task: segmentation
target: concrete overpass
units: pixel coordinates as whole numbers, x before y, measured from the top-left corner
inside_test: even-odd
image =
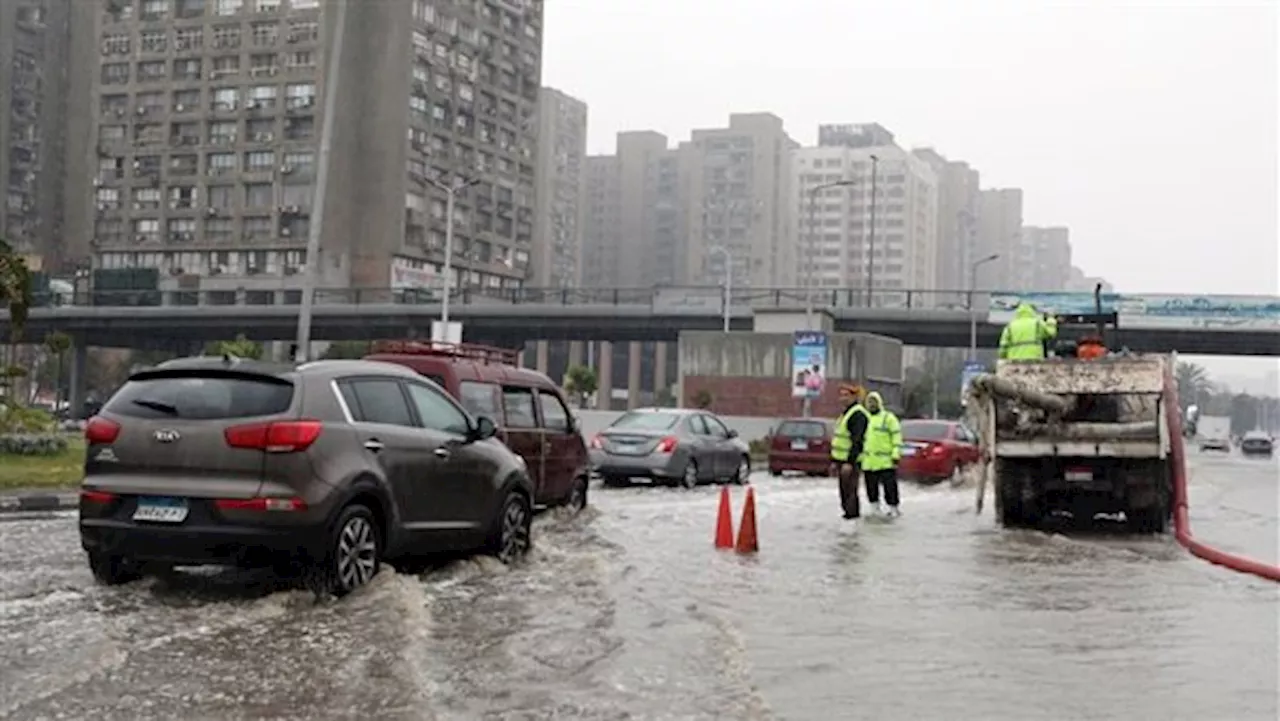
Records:
[[[717,330],[722,324],[720,289],[706,287],[640,290],[524,290],[493,296],[462,292],[450,308],[453,319],[463,322],[468,340],[513,346],[536,340],[631,341],[674,341],[681,330]],[[97,304],[32,308],[25,330],[26,337],[37,340],[53,330],[70,334],[79,346],[181,348],[241,334],[258,341],[286,341],[294,339],[298,309],[296,305],[202,304],[124,306],[98,295]],[[857,289],[816,292],[815,305],[833,316],[836,330],[868,332],[899,338],[907,345],[961,347],[969,344],[970,312],[963,307],[973,300],[978,318],[978,342],[983,347],[995,347],[1002,324],[987,321],[989,295],[931,291],[890,291],[877,294],[870,304]],[[359,289],[319,292],[312,316],[314,341],[361,340],[392,337],[428,337],[431,320],[439,319],[440,304],[401,291]],[[1280,356],[1280,325],[1223,327],[1170,326],[1125,327],[1122,320],[1120,341],[1134,351],[1177,351],[1190,354]],[[748,289],[735,295],[730,324],[736,330],[751,331],[756,311],[803,308],[803,289]],[[0,333],[9,334],[6,313],[0,315]],[[130,291],[133,297],[153,291]]]

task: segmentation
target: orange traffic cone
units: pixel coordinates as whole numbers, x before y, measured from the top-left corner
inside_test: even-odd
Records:
[[[747,493],[736,543],[736,552],[741,553],[756,553],[759,549],[757,530],[754,489],[749,487]]]
[[[732,516],[729,491],[727,487],[722,487],[720,497],[718,515],[715,536],[715,549],[728,549],[734,547],[734,541],[732,521]]]

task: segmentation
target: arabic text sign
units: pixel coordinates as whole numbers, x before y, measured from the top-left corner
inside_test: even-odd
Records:
[[[825,332],[817,331],[796,331],[794,335],[792,357],[792,377],[793,397],[802,398],[814,398],[819,397],[825,384],[827,365],[827,336]]]
[[[1101,297],[1102,313],[1118,312],[1120,328],[1195,328],[1229,330],[1280,330],[1280,297],[1265,296],[1159,295],[1133,295],[1105,292]],[[1060,314],[1083,314],[1096,312],[1093,293],[998,293],[991,296],[988,321],[995,324],[1005,323],[1012,319],[1018,303],[1029,302],[1039,311]]]

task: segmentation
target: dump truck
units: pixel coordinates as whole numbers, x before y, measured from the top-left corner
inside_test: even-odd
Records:
[[[1173,360],[1169,356],[1120,353],[1092,359],[1054,358],[1032,361],[999,361],[994,372],[976,377],[970,386],[968,408],[979,436],[983,462],[977,509],[981,511],[987,486],[993,487],[997,518],[1005,527],[1038,527],[1055,516],[1068,515],[1078,521],[1091,522],[1100,515],[1122,515],[1129,530],[1142,533],[1165,533],[1172,518],[1174,478],[1166,410],[1166,383]]]

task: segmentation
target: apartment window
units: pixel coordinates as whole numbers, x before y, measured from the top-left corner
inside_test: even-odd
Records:
[[[216,79],[221,77],[239,75],[240,61],[239,56],[223,56],[214,59],[211,77]]]
[[[314,194],[313,187],[309,184],[296,184],[294,185],[285,185],[282,189],[280,204],[285,207],[310,208]]]
[[[237,159],[235,153],[209,153],[206,159],[206,167],[209,175],[222,175],[234,172],[237,168]]]
[[[286,85],[286,107],[291,109],[308,108],[312,107],[315,101],[316,87],[314,83],[298,83]]]
[[[99,141],[109,143],[123,141],[126,137],[126,125],[102,125],[99,129]]]
[[[254,108],[269,109],[275,107],[277,103],[278,87],[273,85],[259,85],[251,88],[248,101],[249,107]]]
[[[129,96],[126,94],[110,95],[102,96],[100,100],[100,110],[102,115],[107,116],[115,116],[119,117],[128,112],[129,104]]]
[[[295,51],[286,54],[286,64],[289,69],[313,69],[315,66],[315,54],[311,51]]]
[[[121,55],[128,55],[131,50],[131,37],[127,34],[105,34],[102,40],[101,52],[104,56]]]
[[[186,81],[192,81],[201,79],[202,64],[200,59],[193,58],[191,59],[180,59],[174,61],[174,77],[179,80]]]
[[[286,140],[308,140],[313,138],[315,131],[315,122],[313,117],[295,117],[286,119],[285,136]]]
[[[180,146],[193,145],[198,145],[200,141],[199,123],[195,122],[176,122],[171,124],[170,134],[171,140],[171,144]]]
[[[227,185],[216,185],[207,187],[207,203],[209,207],[217,209],[229,209],[233,207],[234,203],[234,187]]]
[[[319,0],[290,0],[290,7],[295,10],[314,9],[319,7]]]
[[[133,221],[133,233],[137,242],[154,242],[159,240],[160,222],[158,219],[139,219]]]
[[[97,205],[100,210],[114,210],[119,208],[120,202],[120,191],[116,188],[99,188],[96,193],[96,199]]]
[[[181,51],[186,51],[199,49],[203,47],[203,28],[195,27],[197,28],[181,28],[176,31],[175,40],[175,49]]]
[[[215,14],[225,16],[237,14],[241,9],[243,5],[243,0],[215,0]]]
[[[98,168],[98,178],[102,180],[110,180],[122,178],[124,175],[124,159],[117,157],[103,157],[99,159]]]
[[[208,127],[208,143],[216,145],[231,145],[235,143],[237,138],[238,123],[234,121],[221,121],[217,122],[211,122]]]
[[[214,110],[232,110],[238,107],[240,94],[239,88],[216,88],[213,93],[213,99],[212,106]]]
[[[272,151],[252,151],[245,154],[246,171],[251,172],[261,172],[274,170],[275,164],[275,153]]]
[[[95,236],[101,243],[120,243],[123,239],[124,224],[119,218],[100,218],[95,223]]]
[[[281,8],[281,0],[254,0],[254,10],[261,13],[276,12]]]
[[[143,52],[152,53],[161,53],[167,51],[168,41],[167,32],[163,30],[150,30],[141,32],[140,41],[140,47]]]
[[[135,144],[145,146],[165,144],[165,126],[159,123],[139,123],[134,126],[134,138]]]
[[[171,155],[169,166],[169,174],[173,176],[183,176],[194,175],[198,170],[198,156],[194,154]]]
[[[239,25],[220,25],[213,28],[213,47],[220,49],[230,49],[239,47],[241,43],[241,31]]]
[[[169,12],[169,0],[143,0],[141,12],[141,19],[148,21],[156,21],[165,19]]]
[[[197,203],[198,193],[197,188],[193,186],[172,186],[169,191],[171,209],[191,209],[195,207]]]
[[[277,55],[273,53],[268,54],[255,54],[250,57],[250,74],[253,76],[267,76],[276,74],[277,70]]]
[[[227,240],[232,237],[234,228],[232,220],[227,218],[210,218],[205,220],[205,237],[211,240]]]
[[[103,65],[101,69],[101,80],[102,84],[106,85],[127,84],[130,77],[130,66],[126,63],[109,63]]]
[[[274,129],[275,123],[274,119],[268,118],[254,118],[246,121],[246,133],[247,137],[251,142],[260,143],[273,142],[275,135]]]
[[[315,42],[318,38],[318,22],[311,20],[291,20],[288,25],[287,42],[291,44]]]
[[[415,20],[429,24],[435,21],[434,7],[429,4],[427,0],[414,0],[413,9],[413,16]]]
[[[257,46],[270,46],[276,44],[279,34],[279,23],[273,23],[261,22],[252,24],[252,30],[253,44]]]
[[[137,71],[138,75],[138,80],[141,82],[160,81],[167,77],[167,63],[161,59],[156,61],[147,61],[138,63]]]
[[[197,231],[197,221],[192,218],[175,218],[168,221],[167,228],[170,241],[179,242],[189,242],[195,239],[195,235]]]
[[[271,237],[273,234],[273,225],[271,217],[267,216],[252,216],[244,218],[243,225],[243,235],[250,239]]]
[[[460,82],[457,90],[459,98],[465,101],[471,102],[474,98],[474,91],[473,86],[464,82]]]
[[[173,92],[173,111],[176,113],[185,113],[195,111],[200,101],[201,94],[199,90],[194,89],[190,90],[182,90]]]
[[[180,18],[191,18],[200,17],[205,14],[206,4],[205,0],[177,0],[176,15]]]
[[[428,110],[428,102],[426,98],[416,95],[411,95],[409,99],[409,104],[410,110],[417,114],[426,114]]]
[[[285,153],[282,167],[285,173],[309,173],[313,171],[314,165],[314,153],[307,151],[301,152],[293,152]]]
[[[245,199],[245,207],[254,208],[272,207],[274,198],[274,186],[269,183],[253,183],[244,185]]]

